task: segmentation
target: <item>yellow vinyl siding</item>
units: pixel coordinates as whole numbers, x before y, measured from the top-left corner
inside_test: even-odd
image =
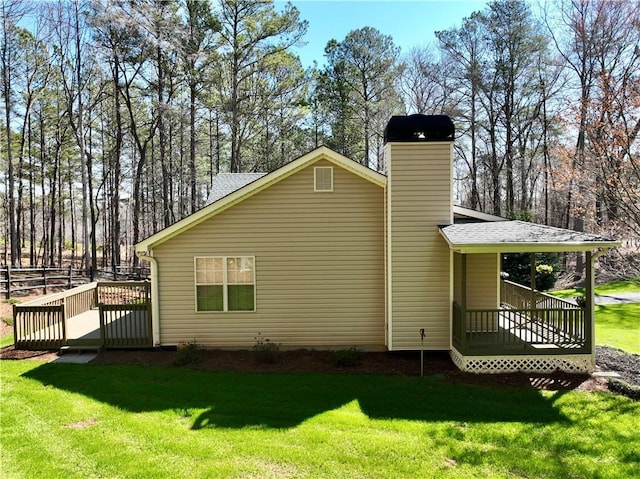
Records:
[[[500,295],[499,272],[500,262],[499,253],[485,253],[481,254],[466,254],[466,269],[467,273],[466,284],[466,291],[467,309],[495,309],[499,307]],[[454,253],[454,262],[455,266],[454,281],[454,300],[460,304],[462,300],[462,255],[459,253]]]
[[[418,142],[413,143],[387,143],[385,151],[388,174],[387,199],[387,243],[389,262],[389,306],[388,313],[390,350],[417,350],[420,346],[420,329],[425,328],[425,349],[450,349],[450,315],[451,309],[450,282],[450,254],[448,246],[439,233],[438,226],[452,223],[451,180],[451,142]]]
[[[153,252],[159,263],[159,301],[162,345],[194,340],[205,347],[251,347],[258,334],[285,347],[349,347],[384,348],[384,192],[382,188],[326,160],[320,160],[247,199],[156,247]],[[193,270],[193,256],[213,256],[218,255],[255,256],[256,312],[195,312]],[[333,193],[314,194],[314,167],[333,167]]]
[[[488,253],[486,254],[471,254],[467,255],[467,309],[495,309],[499,307],[499,266],[500,262],[498,253]]]

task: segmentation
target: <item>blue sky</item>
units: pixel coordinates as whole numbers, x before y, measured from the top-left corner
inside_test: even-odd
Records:
[[[460,26],[463,18],[469,16],[472,12],[485,9],[486,0],[301,0],[291,0],[301,13],[301,17],[309,22],[309,28],[304,40],[308,43],[295,51],[299,54],[304,67],[311,66],[315,59],[321,66],[324,62],[324,48],[330,39],[343,40],[350,31],[367,26],[374,27],[384,34],[392,36],[396,45],[401,47],[403,53],[413,46],[435,44],[434,32]],[[279,11],[286,2],[276,1],[276,7]]]

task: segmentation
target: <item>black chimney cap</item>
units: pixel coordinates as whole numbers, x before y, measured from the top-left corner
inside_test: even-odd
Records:
[[[432,115],[414,114],[407,116],[392,116],[387,125],[384,131],[384,142],[410,142],[433,141],[454,141],[455,128],[453,123],[447,115]]]

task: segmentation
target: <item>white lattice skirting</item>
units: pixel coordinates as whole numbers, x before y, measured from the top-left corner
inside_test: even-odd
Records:
[[[450,354],[453,361],[460,370],[467,372],[482,374],[494,374],[518,372],[535,373],[550,373],[556,371],[561,371],[571,373],[591,373],[594,369],[592,355],[537,356],[533,355],[525,356],[464,356],[453,347]]]

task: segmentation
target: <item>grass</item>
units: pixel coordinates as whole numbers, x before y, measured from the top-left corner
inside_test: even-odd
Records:
[[[13,332],[10,332],[2,336],[0,336],[0,348],[3,348],[12,345],[14,342]]]
[[[0,349],[13,344],[14,340],[13,335],[12,331],[0,336]],[[6,325],[13,326],[13,316],[7,317],[0,317],[0,322],[5,323]],[[1,303],[8,304],[18,304],[22,301],[16,298],[11,298],[9,299],[3,299]]]
[[[640,354],[640,303],[601,305],[595,307],[596,320],[595,331],[597,344],[610,346],[624,350],[631,353]]]
[[[640,278],[635,279],[616,281],[601,285],[595,286],[595,294],[600,295],[610,295],[618,293],[636,292],[640,292]],[[553,291],[549,293],[561,298],[572,298],[575,296],[584,294],[584,287],[575,288]]]
[[[522,387],[491,388],[454,385],[443,379],[377,375],[220,373],[133,365],[47,364],[31,361],[1,361],[1,425],[3,478],[200,478],[336,478],[366,477],[379,478],[431,477],[446,478],[640,478],[640,403],[606,393],[566,392],[544,392]]]
[[[10,331],[0,337],[0,349],[13,344],[14,340],[13,335],[13,331]],[[0,321],[12,327],[13,323],[13,318],[11,317],[4,318],[0,318]]]
[[[627,352],[640,354],[640,303],[629,303],[625,304],[615,304],[599,305],[595,306],[596,322],[596,342],[600,345],[606,345],[625,350]],[[595,293],[601,295],[614,295],[619,293],[634,292],[640,291],[640,278],[623,281],[618,281],[595,287]],[[584,288],[578,288],[550,292],[551,294],[563,298],[571,298],[577,295],[584,294]]]

